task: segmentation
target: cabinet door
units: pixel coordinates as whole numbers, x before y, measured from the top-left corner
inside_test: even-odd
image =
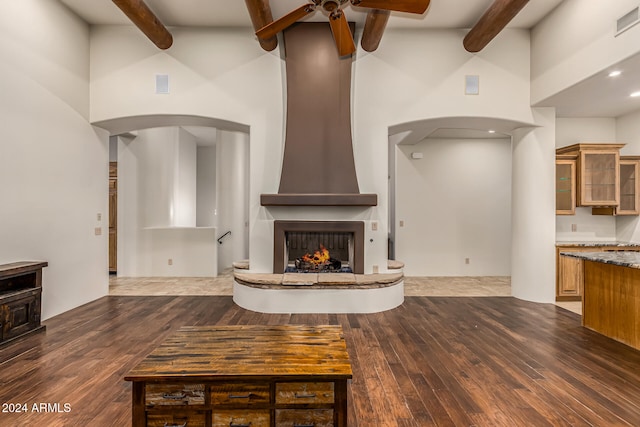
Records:
[[[35,293],[29,293],[23,297],[6,303],[0,306],[0,313],[2,313],[2,330],[3,339],[8,339],[16,337],[30,331],[38,326],[40,322],[40,312],[39,305],[40,301],[39,294]]]
[[[580,297],[582,293],[583,273],[583,261],[577,258],[561,255],[560,254],[558,261],[558,282],[557,297]]]
[[[632,160],[620,159],[620,203],[616,211],[616,215],[639,215],[640,213],[639,201],[640,197],[640,180],[637,178],[640,171],[640,161],[636,160]]]
[[[583,150],[580,154],[580,205],[585,206],[618,206],[619,202],[619,151],[615,150],[610,151],[606,150],[596,151]]]
[[[576,185],[575,180],[576,174],[575,170],[576,164],[575,160],[562,160],[558,159],[556,162],[556,215],[575,215],[576,195]]]

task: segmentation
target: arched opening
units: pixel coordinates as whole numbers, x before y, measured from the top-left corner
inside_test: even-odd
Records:
[[[522,273],[529,264],[522,261],[523,248],[531,246],[523,224],[535,216],[529,201],[523,201],[523,189],[530,186],[536,175],[527,172],[527,179],[523,180],[522,156],[514,148],[523,141],[532,147],[540,142],[538,137],[529,142],[526,135],[541,127],[537,124],[485,117],[444,117],[404,123],[389,128],[389,239],[390,257],[400,259],[406,263],[405,275],[462,276],[512,276],[512,295],[530,299],[546,300],[549,289],[538,293],[530,291],[528,284],[535,276],[524,278]],[[553,145],[541,143],[534,151],[545,150],[543,162],[552,165]],[[553,193],[541,185],[538,195],[532,196],[551,200]],[[553,213],[544,216],[543,221],[553,227]],[[518,284],[513,285],[513,276],[517,277]]]
[[[110,176],[110,200],[115,198],[117,208],[110,210],[110,224],[115,224],[116,232],[113,240],[110,232],[110,252],[115,252],[117,261],[109,263],[116,266],[117,277],[215,277],[220,272],[231,267],[233,260],[248,258],[249,248],[249,134],[249,126],[212,118],[181,115],[147,115],[114,119],[93,124],[110,131],[110,167],[117,167],[115,187]],[[111,194],[117,188],[117,197]]]

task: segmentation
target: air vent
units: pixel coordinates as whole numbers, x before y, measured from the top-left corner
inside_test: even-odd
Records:
[[[154,77],[156,77],[156,94],[169,94],[169,76],[165,74],[158,74]]]
[[[617,20],[616,25],[616,36],[627,30],[639,22],[639,8],[637,7],[632,10]]]

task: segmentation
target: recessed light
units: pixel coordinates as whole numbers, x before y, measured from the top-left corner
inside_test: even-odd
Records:
[[[640,97],[640,91],[637,91],[632,93],[631,92],[630,97]]]
[[[621,71],[617,70],[613,70],[615,71],[611,71],[608,75],[610,77],[615,77],[620,75],[621,73]]]
[[[487,130],[489,131],[487,132],[492,134],[496,132],[495,130]]]

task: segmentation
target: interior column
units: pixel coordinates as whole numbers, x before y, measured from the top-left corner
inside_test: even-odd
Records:
[[[555,299],[555,108],[537,108],[532,110],[535,121],[540,127],[518,129],[513,133],[512,146],[512,228],[511,279],[512,295],[521,299],[536,302],[553,303]]]

